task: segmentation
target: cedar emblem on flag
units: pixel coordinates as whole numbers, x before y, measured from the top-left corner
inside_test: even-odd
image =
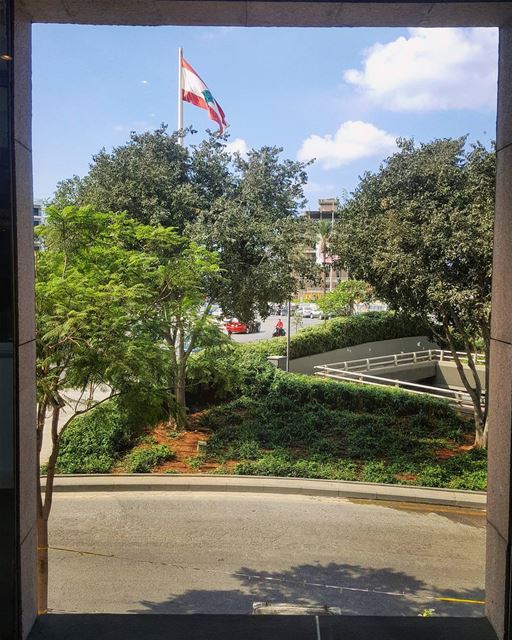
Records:
[[[200,77],[185,59],[181,56],[181,99],[207,111],[210,119],[218,124],[221,135],[228,125],[225,119],[225,115],[222,109]]]

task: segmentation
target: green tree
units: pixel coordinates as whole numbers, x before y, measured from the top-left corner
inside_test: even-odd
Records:
[[[282,149],[267,147],[251,151],[246,159],[226,151],[226,137],[212,134],[198,145],[179,146],[176,132],[170,135],[163,124],[158,130],[141,134],[132,133],[128,142],[109,153],[103,150],[93,157],[88,174],[83,179],[75,176],[60,183],[52,201],[57,207],[92,205],[96,210],[125,211],[132,218],[144,224],[170,226],[219,254],[223,278],[217,279],[209,294],[209,298],[221,304],[226,315],[236,316],[247,323],[258,313],[266,318],[272,303],[281,303],[288,299],[305,279],[314,279],[318,272],[304,257],[303,246],[314,244],[312,226],[297,214],[304,205],[303,187],[307,180],[306,164],[278,158]]]
[[[142,322],[148,297],[138,281],[138,274],[151,266],[151,257],[106,240],[104,230],[109,224],[111,216],[88,209],[67,208],[61,211],[51,207],[47,211],[47,224],[39,230],[44,239],[44,249],[36,253],[37,393],[37,442],[40,455],[46,418],[51,417],[51,452],[47,467],[45,496],[39,490],[38,515],[38,563],[40,610],[45,610],[47,601],[48,519],[51,511],[55,470],[62,435],[75,417],[85,413],[100,403],[94,399],[97,386],[106,386],[111,392],[102,402],[121,393],[140,398],[142,391],[149,394],[160,382],[165,363],[161,350]],[[78,396],[66,393],[71,389],[77,390]],[[61,419],[65,407],[65,420]]]
[[[172,229],[142,225],[132,222],[132,233],[136,237],[138,250],[154,259],[153,267],[141,276],[141,285],[147,291],[150,301],[144,321],[158,337],[168,357],[168,376],[170,421],[178,430],[186,427],[186,387],[189,359],[195,350],[216,350],[228,340],[209,314],[210,305],[207,301],[207,294],[212,288],[220,273],[217,255],[185,238],[177,236]]]
[[[104,149],[94,156],[87,175],[82,179],[76,176],[59,183],[51,203],[58,207],[69,205],[80,206],[90,205],[98,211],[126,212],[134,219],[145,224],[172,226],[181,231],[186,223],[194,218],[197,207],[197,196],[194,189],[191,160],[187,149],[178,144],[178,134],[167,135],[167,126],[163,125],[153,132],[131,133],[129,142],[114,148],[110,154]]]
[[[314,234],[312,225],[297,213],[304,204],[303,187],[307,179],[305,164],[288,160],[280,160],[281,149],[273,147],[249,151],[247,159],[236,156],[232,159],[234,169],[227,192],[213,201],[209,207],[202,210],[188,231],[196,240],[218,254],[224,275],[211,292],[211,297],[220,303],[225,313],[237,317],[244,322],[252,321],[257,314],[267,318],[272,304],[285,302],[298,290],[301,281],[312,276],[315,267],[305,258],[304,247],[311,244]]]
[[[385,161],[377,173],[366,173],[351,198],[343,208],[342,224],[338,226],[336,248],[353,276],[371,284],[379,298],[387,301],[393,308],[428,321],[443,343],[449,347],[464,385],[473,402],[475,422],[475,447],[485,447],[487,442],[487,399],[479,379],[474,354],[479,344],[483,344],[488,372],[490,338],[489,331],[490,314],[495,163],[494,153],[477,144],[466,150],[466,137],[455,139],[442,139],[416,146],[412,140],[398,140],[399,151]],[[462,344],[465,354],[461,359],[457,352],[457,344]]]
[[[355,302],[364,302],[370,300],[372,295],[371,288],[368,284],[360,280],[347,280],[339,283],[333,291],[327,293],[318,299],[318,305],[323,312],[339,316],[344,315],[353,315]]]
[[[167,399],[174,422],[180,429],[186,422],[185,384],[189,357],[195,348],[214,348],[227,339],[209,317],[205,297],[211,279],[216,277],[218,266],[216,256],[179,235],[172,228],[144,225],[120,213],[98,213],[91,207],[67,207],[61,210],[49,206],[47,210],[47,224],[39,230],[44,240],[44,249],[37,253],[36,289],[37,339],[37,384],[38,394],[37,439],[40,454],[46,418],[51,417],[52,450],[48,463],[45,495],[40,498],[38,509],[39,565],[41,608],[46,608],[47,542],[47,523],[51,508],[55,470],[62,435],[74,418],[96,407],[95,390],[99,385],[111,389],[107,399],[120,395],[142,403],[145,396],[158,395]],[[60,415],[66,406],[66,417],[63,423]],[[68,390],[75,390],[75,400]]]

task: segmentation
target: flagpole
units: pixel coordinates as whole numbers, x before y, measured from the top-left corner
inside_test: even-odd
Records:
[[[180,132],[183,128],[183,111],[182,88],[182,69],[183,49],[180,47],[178,50],[178,129]],[[178,136],[178,144],[183,146],[184,140],[182,136]]]

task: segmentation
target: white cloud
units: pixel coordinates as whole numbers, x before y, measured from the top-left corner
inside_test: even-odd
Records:
[[[304,141],[298,153],[298,160],[307,161],[314,158],[318,160],[324,169],[330,169],[342,166],[363,158],[380,155],[386,155],[392,152],[396,146],[394,136],[380,129],[369,123],[361,121],[346,121],[339,128],[334,135],[328,134],[324,136],[313,134]]]
[[[497,57],[498,33],[496,29],[477,28],[467,29],[443,28],[409,28],[409,37],[401,37],[387,44],[377,43],[365,52],[361,70],[349,69],[344,74],[345,81],[356,86],[372,101],[382,107],[397,111],[412,110],[416,111],[479,108],[494,109],[496,105]]]
[[[304,187],[304,192],[307,194],[323,194],[323,197],[335,197],[331,195],[338,189],[335,185],[331,184],[324,184],[312,181],[309,181]]]
[[[248,146],[245,140],[240,138],[235,138],[234,140],[226,144],[226,150],[230,153],[239,153],[243,157],[247,156]]]
[[[204,40],[213,40],[225,37],[238,28],[236,27],[221,26],[223,27],[213,27],[209,30],[201,34],[201,38]]]

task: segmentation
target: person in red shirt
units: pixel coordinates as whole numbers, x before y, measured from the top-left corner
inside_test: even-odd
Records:
[[[277,323],[276,322],[275,330],[273,334],[273,337],[283,336],[285,335],[284,326],[282,321],[280,317]]]

